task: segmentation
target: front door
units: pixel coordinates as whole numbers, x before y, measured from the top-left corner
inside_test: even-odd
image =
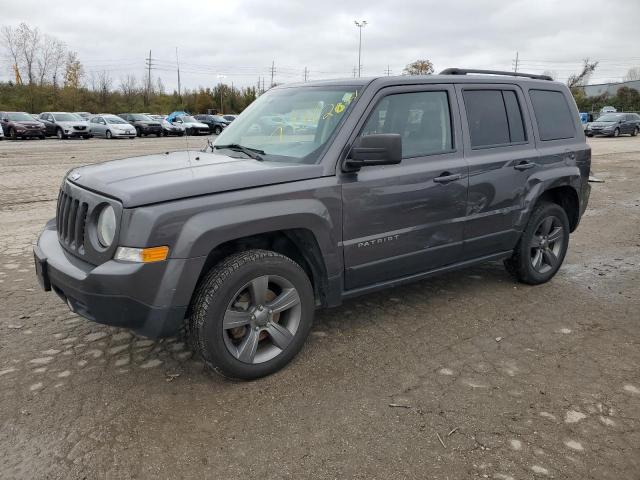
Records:
[[[363,167],[359,172],[343,174],[343,247],[345,270],[345,290],[352,290],[417,274],[456,262],[461,253],[467,194],[468,173],[462,150],[461,135],[455,92],[451,85],[416,85],[408,89],[394,87],[381,90],[372,103],[359,135],[379,133],[399,133],[402,138],[403,160],[399,165]]]

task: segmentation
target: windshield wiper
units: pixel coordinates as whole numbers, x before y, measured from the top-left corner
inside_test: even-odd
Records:
[[[235,144],[219,145],[214,145],[213,148],[218,149],[227,149],[240,152],[255,160],[262,161],[264,160],[262,156],[266,153],[262,150],[244,146],[233,143]]]

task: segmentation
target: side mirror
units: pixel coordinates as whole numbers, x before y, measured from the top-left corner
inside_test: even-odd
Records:
[[[374,134],[362,136],[356,139],[344,163],[343,171],[358,171],[361,167],[399,164],[402,159],[402,140],[400,134]]]

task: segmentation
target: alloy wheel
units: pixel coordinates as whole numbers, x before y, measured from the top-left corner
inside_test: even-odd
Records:
[[[530,259],[532,267],[539,273],[545,273],[553,269],[558,265],[564,238],[564,233],[561,220],[554,216],[550,216],[543,219],[536,228],[530,244]]]
[[[293,284],[286,279],[276,275],[263,275],[253,279],[236,292],[225,312],[222,326],[225,345],[232,356],[243,363],[256,364],[271,360],[283,352],[292,341],[299,327],[302,313],[300,296]]]

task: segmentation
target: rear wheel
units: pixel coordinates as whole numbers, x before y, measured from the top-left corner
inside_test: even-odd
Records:
[[[534,210],[511,257],[505,261],[505,267],[518,280],[523,283],[534,285],[547,282],[556,274],[564,259],[568,246],[570,228],[568,218],[564,209],[555,203],[542,202]]]
[[[287,257],[271,251],[261,250],[248,250],[228,257],[210,271],[200,283],[193,303],[191,316],[187,321],[187,331],[192,345],[212,370],[226,377],[250,380],[272,374],[288,364],[300,350],[310,330],[314,313],[314,296],[311,283],[304,270],[296,263]]]

